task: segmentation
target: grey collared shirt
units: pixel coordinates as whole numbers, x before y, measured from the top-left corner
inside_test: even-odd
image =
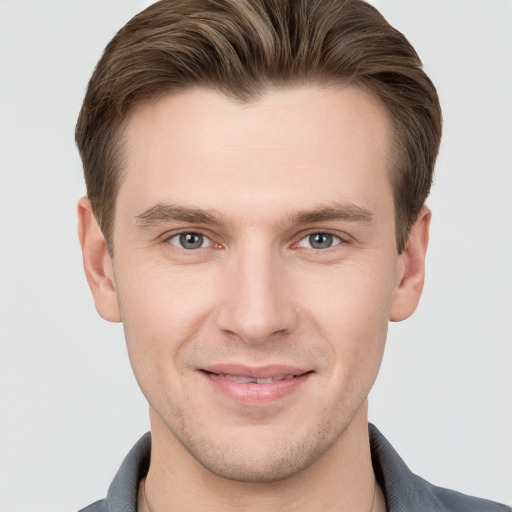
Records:
[[[370,424],[369,429],[372,461],[376,477],[385,495],[388,512],[512,512],[511,507],[490,501],[472,497],[450,490],[434,486],[411,472],[397,453],[376,427]],[[151,444],[151,437],[148,432],[135,445],[124,460],[109,489],[106,499],[97,501],[79,512],[136,512],[139,482],[146,474],[149,467]]]

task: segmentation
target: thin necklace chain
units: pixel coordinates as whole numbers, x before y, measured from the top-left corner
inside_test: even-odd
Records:
[[[145,487],[146,482],[146,478],[144,478],[143,485],[143,492],[145,504],[148,511],[148,512],[152,512],[149,506],[146,494],[146,485]]]
[[[143,485],[143,494],[146,507],[148,511],[148,512],[152,512],[149,506],[146,494],[146,485],[145,487],[146,482],[146,478],[144,478]],[[374,485],[374,490],[372,502],[369,512],[372,512],[374,507],[376,495],[377,487],[377,483],[375,480]]]
[[[146,507],[148,511],[148,512],[152,512],[149,506],[148,501],[146,495],[146,489],[145,484],[146,482],[146,478],[144,478],[143,485],[143,494]]]

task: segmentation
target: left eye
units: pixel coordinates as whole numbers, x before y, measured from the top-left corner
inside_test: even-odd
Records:
[[[190,250],[194,250],[210,246],[211,242],[208,238],[200,233],[190,232],[185,232],[173,236],[168,239],[168,242],[174,245],[183,249]]]
[[[305,237],[299,242],[299,246],[304,247],[320,250],[329,248],[342,242],[340,238],[330,233],[324,233],[321,232],[317,233],[313,233]]]

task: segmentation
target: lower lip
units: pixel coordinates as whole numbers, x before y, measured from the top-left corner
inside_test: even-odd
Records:
[[[202,371],[202,373],[216,389],[233,400],[241,403],[254,405],[271,403],[291,394],[299,388],[310,376],[311,372],[285,380],[281,380],[268,383],[241,383],[213,373]]]

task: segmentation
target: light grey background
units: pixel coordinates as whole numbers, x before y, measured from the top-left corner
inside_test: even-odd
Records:
[[[106,323],[96,315],[82,270],[76,230],[75,200],[84,193],[81,166],[73,139],[74,125],[88,79],[104,46],[120,26],[149,2],[140,0],[0,0],[0,512],[71,512],[103,496],[127,449],[148,429],[147,407],[134,381],[125,351],[121,326]],[[378,0],[373,3],[413,42],[440,92],[445,114],[445,132],[434,190],[429,203],[434,212],[426,289],[420,308],[412,320],[391,326],[387,351],[381,373],[371,397],[370,416],[403,456],[411,469],[436,484],[512,504],[512,3],[508,0]]]

